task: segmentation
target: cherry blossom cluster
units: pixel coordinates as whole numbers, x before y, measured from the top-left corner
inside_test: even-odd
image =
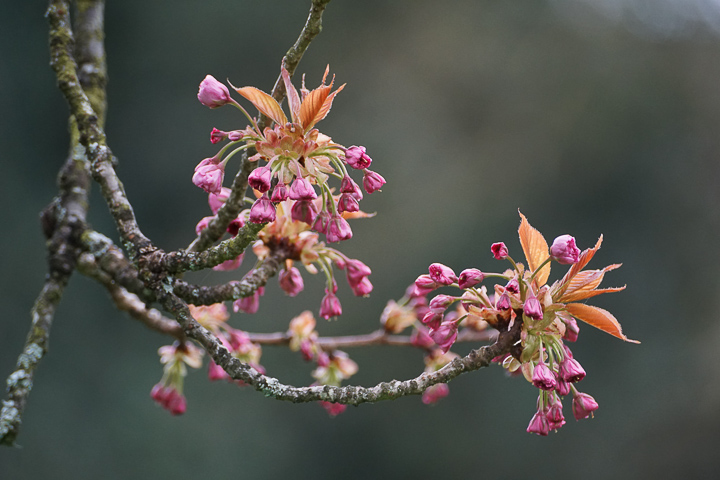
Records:
[[[197,99],[210,109],[231,104],[243,112],[251,124],[244,129],[225,132],[214,128],[211,134],[211,143],[229,141],[215,156],[202,160],[195,169],[192,182],[209,193],[221,196],[225,166],[231,157],[244,150],[255,150],[249,161],[264,163],[253,170],[248,179],[249,185],[259,193],[250,210],[248,220],[254,223],[267,223],[276,220],[276,203],[292,200],[291,215],[293,219],[308,224],[314,231],[325,234],[328,242],[338,242],[352,237],[352,231],[346,220],[346,216],[360,211],[359,202],[363,197],[360,187],[350,176],[349,171],[358,169],[364,173],[362,182],[365,192],[369,194],[379,190],[385,182],[382,176],[368,168],[373,163],[364,146],[343,147],[313,127],[328,114],[335,96],[343,89],[344,85],[332,92],[334,78],[325,86],[329,68],[325,72],[321,85],[312,91],[306,89],[304,79],[299,93],[292,84],[284,65],[281,70],[292,118],[287,118],[280,105],[273,97],[254,87],[233,88],[273,122],[273,126],[261,130],[256,119],[251,117],[243,107],[231,97],[228,88],[209,74],[200,85]],[[329,183],[330,176],[339,179],[339,195],[333,195],[334,189]]]
[[[456,341],[460,324],[484,324],[500,330],[507,329],[516,322],[522,322],[521,343],[519,352],[494,359],[510,372],[522,373],[529,382],[539,389],[538,408],[528,427],[528,432],[544,435],[561,427],[565,422],[562,410],[562,397],[573,394],[572,411],[577,420],[590,416],[599,407],[592,397],[577,390],[575,384],[585,378],[585,371],[564,342],[575,342],[578,336],[578,319],[626,341],[635,342],[624,335],[617,320],[605,310],[578,302],[603,293],[616,292],[625,288],[598,288],[606,272],[621,266],[611,265],[600,270],[582,270],[600,247],[602,236],[594,247],[581,252],[570,234],[557,237],[549,249],[543,237],[521,214],[520,239],[528,266],[514,262],[504,242],[491,245],[491,252],[496,260],[508,260],[513,267],[501,273],[489,273],[473,268],[462,271],[458,277],[450,267],[437,263],[430,265],[428,274],[422,275],[414,283],[419,292],[426,293],[445,287],[454,287],[463,291],[458,295],[438,294],[431,299],[422,321],[429,329],[429,336],[440,348],[442,352],[447,352]],[[570,266],[569,272],[551,285],[547,285],[551,261]],[[498,280],[491,294],[482,282],[490,278]],[[455,304],[455,309],[448,311]]]

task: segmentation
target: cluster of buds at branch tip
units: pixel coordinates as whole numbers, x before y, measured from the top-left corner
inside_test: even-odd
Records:
[[[585,377],[586,372],[563,341],[576,341],[579,333],[578,319],[625,341],[636,343],[623,334],[619,323],[612,314],[602,309],[578,302],[600,294],[620,291],[625,288],[598,288],[605,273],[620,266],[612,265],[600,270],[583,270],[600,247],[602,236],[594,247],[581,252],[572,236],[564,235],[557,237],[550,248],[541,234],[529,224],[522,214],[519,235],[527,264],[517,263],[511,258],[507,246],[500,241],[490,246],[493,257],[498,260],[508,260],[513,267],[501,273],[484,272],[477,269],[466,269],[457,277],[451,268],[438,263],[430,265],[428,274],[419,276],[415,283],[415,292],[424,295],[442,287],[455,287],[464,291],[459,297],[440,293],[429,301],[429,308],[420,321],[429,329],[429,337],[446,353],[457,339],[458,326],[478,321],[502,331],[516,322],[521,322],[521,341],[517,353],[495,359],[511,372],[520,373],[540,391],[537,411],[527,428],[528,432],[544,435],[561,427],[565,422],[562,412],[562,398],[573,392],[573,412],[576,419],[587,418],[598,406],[591,396],[577,391],[574,385]],[[549,286],[550,262],[554,261],[562,265],[570,265],[569,271],[560,279]],[[482,283],[490,278],[499,279],[490,292]],[[446,313],[455,302],[459,303],[458,310]]]
[[[333,91],[334,78],[326,85],[329,67],[325,72],[320,86],[313,90],[305,89],[304,79],[299,93],[292,84],[289,74],[283,65],[281,71],[291,115],[289,120],[278,102],[270,95],[254,87],[233,88],[275,124],[272,128],[259,129],[258,123],[241,105],[231,98],[227,88],[209,75],[201,83],[198,95],[199,101],[212,109],[229,104],[239,109],[251,123],[247,128],[226,132],[213,127],[211,134],[211,143],[230,141],[214,157],[204,160],[197,167],[192,181],[207,192],[217,194],[221,191],[225,167],[228,159],[240,151],[254,149],[257,153],[248,160],[265,164],[255,168],[248,178],[248,184],[260,194],[250,209],[249,221],[255,223],[268,223],[276,220],[275,205],[289,199],[295,201],[291,210],[293,220],[307,223],[312,230],[326,235],[327,241],[331,243],[347,240],[353,236],[347,217],[360,213],[359,201],[363,198],[360,189],[350,176],[348,168],[363,171],[363,187],[368,194],[377,191],[387,182],[381,175],[368,169],[373,161],[363,146],[343,147],[313,127],[329,113],[335,96],[343,89],[344,85]],[[329,183],[331,177],[341,178],[340,195],[336,198]]]
[[[162,380],[151,389],[151,398],[157,403],[173,415],[180,415],[186,412],[187,404],[183,392],[184,378],[187,374],[186,365],[195,368],[201,368],[203,351],[191,343],[183,343],[175,342],[174,344],[161,347],[158,351],[161,363],[165,365]]]

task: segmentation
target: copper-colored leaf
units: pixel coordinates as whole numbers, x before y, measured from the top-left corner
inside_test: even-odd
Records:
[[[233,87],[238,93],[248,100],[261,112],[278,124],[283,125],[287,123],[287,117],[278,103],[273,97],[254,87],[249,86],[240,88]]]
[[[634,340],[628,339],[622,332],[621,326],[615,317],[609,312],[603,309],[585,304],[575,303],[566,304],[566,310],[576,318],[616,337],[631,343],[641,343]]]
[[[343,89],[346,84],[343,84],[336,90],[329,95],[327,97],[311,122],[309,126],[306,127],[306,130],[310,128],[323,119],[327,116],[330,110],[335,96]]]
[[[599,294],[594,292],[600,284],[603,279],[606,272],[619,268],[622,264],[613,264],[601,270],[590,270],[578,272],[578,274],[571,278],[569,282],[565,285],[564,292],[557,301],[564,303],[572,302],[588,298]],[[606,290],[600,293],[608,292]]]
[[[297,91],[291,82],[290,76],[287,70],[282,65],[281,72],[285,87],[289,105],[291,113],[292,121],[298,124],[299,120],[299,114],[301,103],[300,98]]]
[[[546,241],[540,232],[530,225],[525,216],[519,212],[521,219],[521,223],[518,231],[522,248],[528,263],[528,270],[532,272],[546,260],[549,258],[548,246]],[[539,287],[546,283],[550,273],[550,265],[549,263],[537,273],[535,278]]]

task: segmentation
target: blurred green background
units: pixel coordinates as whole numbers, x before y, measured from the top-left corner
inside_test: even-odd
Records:
[[[516,258],[521,256],[517,239],[518,209],[549,239],[568,232],[586,249],[603,233],[606,241],[591,266],[624,263],[605,279],[608,286],[628,285],[627,291],[592,302],[613,312],[638,345],[628,344],[585,326],[573,351],[589,374],[580,386],[601,404],[594,419],[569,424],[545,439],[524,433],[535,410],[536,390],[520,378],[507,378],[497,366],[452,381],[450,396],[431,408],[415,397],[353,408],[333,420],[316,404],[296,405],[267,399],[252,390],[207,381],[205,371],[192,372],[187,382],[188,413],[176,419],[154,405],[148,391],[162,376],[156,350],[168,340],[115,311],[104,289],[83,277],[74,276],[57,313],[48,354],[37,373],[17,449],[0,448],[0,479],[197,477],[294,478],[528,478],[707,478],[720,469],[720,342],[718,284],[720,208],[720,5],[714,0],[517,1],[334,0],[326,11],[325,26],[298,69],[316,87],[327,62],[345,88],[320,128],[342,145],[364,144],[387,183],[383,192],[367,196],[361,206],[378,217],[353,223],[354,238],[340,248],[371,266],[375,290],[369,299],[353,299],[343,280],[339,285],[345,313],[339,321],[319,325],[326,336],[375,330],[381,310],[435,260],[456,268],[499,269],[489,252],[491,242],[505,241]],[[165,250],[188,245],[198,219],[209,213],[204,194],[189,181],[195,164],[217,151],[208,140],[212,127],[228,130],[246,125],[234,109],[209,110],[196,101],[197,85],[207,75],[269,90],[277,76],[282,55],[295,40],[307,14],[309,1],[125,1],[107,4],[108,138],[143,231]],[[67,150],[66,107],[49,68],[44,2],[0,3],[0,125],[2,253],[0,339],[0,378],[12,371],[30,322],[29,312],[47,269],[37,214],[55,194],[55,175]],[[279,331],[304,308],[318,311],[322,282],[306,275],[307,290],[290,302],[272,281],[257,315],[232,317],[234,326],[252,331]],[[361,366],[353,381],[363,385],[416,375],[423,369],[421,353],[411,349],[377,347],[348,352]],[[309,384],[311,367],[287,350],[267,347],[261,360],[271,374],[290,384]],[[95,188],[91,216],[92,226],[116,238],[114,228]],[[238,277],[243,273],[194,276],[193,281],[208,283]]]

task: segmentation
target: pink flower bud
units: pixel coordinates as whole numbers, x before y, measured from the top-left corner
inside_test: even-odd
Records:
[[[251,208],[249,218],[250,222],[255,223],[264,223],[273,222],[276,218],[276,213],[275,208],[266,193],[255,201]]]
[[[218,194],[210,193],[208,197],[208,203],[210,208],[214,214],[216,214],[229,197],[232,189],[223,186]]]
[[[557,385],[556,389],[554,390],[561,396],[566,396],[570,393],[571,389],[570,384],[562,378],[558,378]]]
[[[379,190],[386,182],[382,176],[377,173],[367,169],[364,172],[363,182],[363,186],[366,192],[369,194]]]
[[[209,223],[214,217],[210,216],[201,219],[197,224],[195,228],[196,233],[198,236],[201,232],[201,231],[208,227]]]
[[[230,235],[235,236],[237,235],[240,229],[244,226],[245,222],[242,216],[240,215],[230,222],[226,230]]]
[[[351,194],[347,193],[343,193],[340,197],[338,203],[338,208],[340,212],[356,212],[360,211],[358,202]]]
[[[435,330],[440,327],[444,317],[442,313],[437,313],[432,311],[428,311],[422,318],[422,323],[428,326],[431,330]]]
[[[327,210],[323,210],[316,217],[312,227],[313,230],[320,233],[327,233],[327,229],[330,219],[330,214]]]
[[[307,178],[301,178],[299,177],[295,179],[290,188],[289,194],[289,198],[295,200],[312,200],[317,198],[317,195],[312,185]]]
[[[330,218],[327,229],[326,236],[327,242],[332,243],[347,240],[352,237],[352,231],[350,225],[343,217],[338,214],[333,214]]]
[[[563,316],[562,319],[564,321],[566,328],[564,336],[563,334],[563,339],[570,342],[576,342],[578,337],[579,331],[579,327],[577,322],[574,317],[567,315],[569,316]]]
[[[500,260],[508,258],[508,252],[507,248],[504,243],[500,242],[492,244],[491,249],[493,255],[495,259]]]
[[[598,409],[598,405],[594,398],[587,394],[578,392],[573,399],[572,408],[574,417],[578,420],[585,418],[593,414],[594,411]]]
[[[416,347],[428,350],[434,345],[433,339],[429,336],[428,332],[425,328],[421,327],[416,327],[411,335],[411,344]]]
[[[173,415],[177,416],[185,413],[187,406],[185,397],[176,390],[172,389],[166,400],[164,407],[167,410]]]
[[[233,302],[233,309],[235,312],[242,311],[249,314],[253,314],[257,312],[259,308],[259,300],[260,296],[264,293],[264,288],[260,287],[259,289],[255,291],[252,295],[238,299]]]
[[[230,378],[228,374],[221,367],[211,360],[209,365],[208,372],[208,378],[210,381],[221,380],[229,380]]]
[[[320,401],[319,403],[326,411],[332,418],[342,413],[347,409],[347,405],[337,403],[333,403],[325,401]]]
[[[496,304],[496,309],[501,310],[509,310],[511,307],[511,302],[509,296],[505,293],[503,293],[499,298]]]
[[[240,267],[242,263],[244,255],[242,253],[235,258],[236,259],[231,259],[213,267],[213,271],[231,271],[236,269]]]
[[[449,392],[449,388],[447,384],[443,383],[439,383],[431,386],[423,392],[422,397],[422,402],[427,405],[435,404],[441,399],[448,396]]]
[[[196,167],[195,172],[192,178],[192,182],[197,186],[209,193],[219,194],[221,191],[224,174],[224,165],[219,165],[214,163],[209,159],[205,159]]]
[[[437,283],[441,285],[450,285],[458,281],[457,276],[451,268],[439,263],[434,263],[429,266],[429,274],[431,279]]]
[[[372,160],[366,153],[366,148],[361,146],[350,146],[345,152],[345,158],[348,165],[355,169],[365,169],[370,166]]]
[[[200,83],[197,98],[202,104],[210,108],[217,108],[233,101],[230,96],[228,88],[218,81],[211,75],[207,75],[204,80]]]
[[[340,193],[346,193],[351,194],[358,202],[362,200],[363,196],[361,191],[359,187],[350,176],[344,176],[341,182]]]
[[[570,358],[566,356],[563,361],[559,365],[559,371],[558,373],[560,377],[567,382],[574,383],[581,381],[586,375],[586,373],[578,361],[573,358]]]
[[[430,331],[430,336],[433,340],[440,348],[443,353],[447,353],[456,340],[458,333],[458,324],[455,322],[444,322],[436,329]]]
[[[541,320],[543,317],[543,312],[542,307],[538,299],[532,293],[528,292],[528,295],[525,302],[523,306],[523,311],[525,315],[535,320]]]
[[[321,317],[327,319],[338,316],[342,314],[342,308],[338,298],[332,292],[325,288],[325,295],[323,298],[321,303],[320,314]]]
[[[292,220],[299,221],[306,223],[309,225],[313,225],[318,213],[316,206],[311,200],[301,200],[294,203],[291,209],[291,216]]]
[[[478,269],[474,268],[470,268],[462,271],[458,279],[459,288],[464,289],[470,288],[480,283],[484,280],[484,274]]]
[[[356,296],[361,296],[363,297],[369,295],[373,289],[373,285],[367,277],[363,277],[361,281],[355,285],[351,285],[351,288]]]
[[[419,276],[415,281],[415,287],[417,288],[416,295],[425,295],[430,292],[436,289],[440,286],[427,274]]]
[[[159,384],[154,385],[151,391],[151,398],[156,402],[162,406],[165,402],[166,397],[170,394],[170,389],[166,387],[161,383],[157,383]]]
[[[532,382],[534,386],[540,389],[548,391],[556,389],[557,384],[557,380],[555,375],[546,364],[541,362],[536,365],[533,371],[532,378]]]
[[[279,202],[287,200],[289,197],[289,190],[286,184],[278,182],[273,191],[271,198],[273,202]]]
[[[289,296],[294,297],[304,289],[304,284],[302,276],[299,270],[295,267],[291,267],[290,269],[284,269],[279,272],[279,285]]]
[[[505,287],[505,291],[515,294],[519,293],[519,284],[518,279],[514,278],[508,282]]]
[[[547,436],[550,431],[549,423],[544,411],[538,410],[533,417],[530,422],[528,426],[526,431],[529,433],[534,433],[543,436]]]
[[[357,284],[362,281],[362,279],[368,276],[372,273],[371,269],[365,264],[361,261],[356,259],[351,259],[346,262],[345,266],[346,270],[348,283],[352,286]]]
[[[577,263],[581,253],[576,244],[574,237],[566,234],[558,237],[554,240],[550,250],[550,256],[560,264],[568,265]]]
[[[254,188],[262,193],[269,191],[271,185],[272,175],[272,170],[267,166],[262,166],[264,167],[259,167],[253,170],[248,177],[248,184],[253,188]]]
[[[220,142],[221,141],[226,139],[228,135],[228,132],[223,131],[216,129],[218,128],[214,128],[211,132],[211,143],[215,144]]]
[[[440,294],[436,296],[429,302],[429,306],[431,310],[435,313],[442,313],[457,299],[449,295]]]
[[[550,430],[556,430],[563,426],[566,423],[562,411],[562,404],[559,400],[551,405],[546,414],[548,425]]]

